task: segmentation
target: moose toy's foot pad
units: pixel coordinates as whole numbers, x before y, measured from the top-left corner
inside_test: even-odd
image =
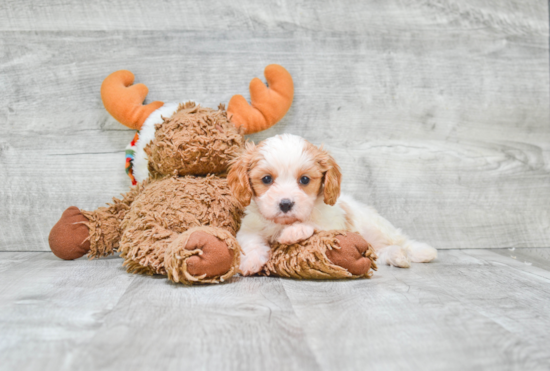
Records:
[[[201,283],[215,283],[224,281],[238,272],[241,250],[234,236],[226,230],[212,227],[198,227],[185,232],[173,241],[165,253],[165,266],[168,276],[172,281],[186,284]]]
[[[205,278],[212,278],[216,276],[220,276],[226,273],[231,269],[234,256],[234,250],[230,250],[225,242],[212,235],[202,231],[197,231],[191,235],[185,247],[186,250],[191,250],[200,249],[202,254],[192,255],[187,261],[187,268],[189,273],[194,276],[198,276],[205,275]]]
[[[87,254],[90,249],[89,230],[86,224],[88,220],[77,207],[72,206],[64,211],[59,221],[55,224],[50,233],[49,238],[49,244],[52,251],[57,257],[67,260],[71,260],[79,258]]]
[[[366,240],[356,233],[348,233],[345,235],[340,235],[335,237],[339,240],[340,249],[335,249],[327,250],[326,253],[327,258],[334,264],[346,269],[353,275],[361,276],[366,274],[371,269],[372,263],[369,252],[372,248]]]

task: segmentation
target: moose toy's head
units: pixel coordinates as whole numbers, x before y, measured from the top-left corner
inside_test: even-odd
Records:
[[[280,65],[268,65],[264,72],[269,88],[256,77],[250,82],[250,91],[252,106],[240,95],[233,96],[229,102],[227,112],[222,104],[216,109],[202,107],[194,102],[176,104],[166,104],[156,101],[146,105],[142,104],[148,92],[147,86],[140,84],[132,85],[135,79],[131,72],[124,70],[114,72],[105,79],[101,88],[101,96],[106,109],[117,121],[130,128],[139,130],[127,150],[127,171],[134,184],[151,176],[178,175],[201,175],[226,173],[230,163],[241,151],[244,145],[244,135],[264,130],[275,124],[286,114],[292,103],[294,90],[291,75]]]

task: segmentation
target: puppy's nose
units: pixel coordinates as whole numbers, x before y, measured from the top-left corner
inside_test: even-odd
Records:
[[[288,199],[285,199],[281,200],[279,205],[280,209],[283,213],[286,213],[291,210],[294,204],[295,203]]]

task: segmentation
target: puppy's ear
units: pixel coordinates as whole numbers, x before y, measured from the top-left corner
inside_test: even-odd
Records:
[[[319,148],[320,154],[318,161],[323,170],[324,174],[323,179],[323,190],[324,200],[325,204],[330,205],[334,205],[340,195],[340,191],[341,181],[342,176],[340,168],[333,157],[327,151],[322,148]]]
[[[256,147],[253,143],[247,142],[243,153],[233,160],[230,166],[230,170],[227,177],[228,184],[233,194],[241,204],[245,207],[249,205],[253,193],[248,173],[254,155],[256,151]]]

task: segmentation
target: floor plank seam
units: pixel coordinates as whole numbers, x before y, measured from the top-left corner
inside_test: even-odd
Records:
[[[294,315],[300,324],[300,328],[304,336],[307,346],[313,356],[318,367],[315,369],[320,370],[325,370],[325,368],[321,365],[323,365],[313,347],[310,341],[309,336],[300,319],[296,311],[296,309],[289,295],[285,284],[287,279],[283,278],[276,278],[280,281],[286,297],[292,309]]]
[[[480,260],[484,263],[488,265],[494,265],[505,266],[518,272],[525,275],[532,276],[536,277],[545,281],[550,281],[550,277],[542,276],[536,273],[524,270],[520,268],[526,268],[532,267],[535,269],[540,270],[544,272],[548,272],[544,268],[536,267],[538,266],[527,265],[521,261],[511,260],[519,264],[525,264],[525,266],[521,267],[515,266],[508,264],[496,261],[491,262],[481,257],[469,254],[466,251],[465,254],[473,258]],[[491,251],[491,249],[485,249],[488,251],[498,256],[505,257],[496,253]],[[474,250],[476,249],[471,249]]]

